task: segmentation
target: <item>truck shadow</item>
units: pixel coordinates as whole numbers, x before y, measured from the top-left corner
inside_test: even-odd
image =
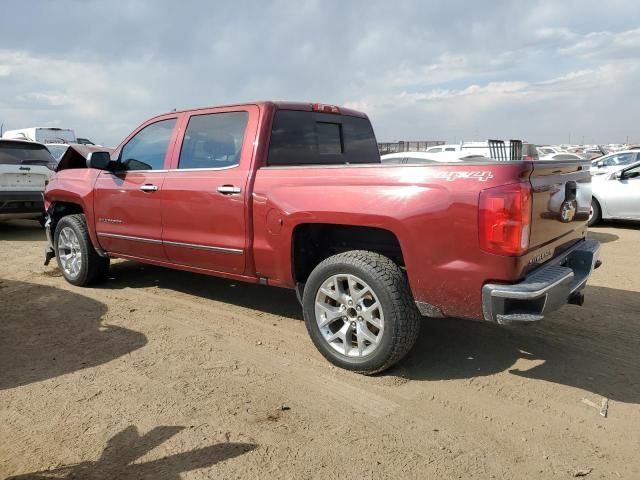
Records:
[[[120,480],[134,479],[139,480],[180,480],[181,473],[212,466],[223,461],[242,455],[257,448],[256,444],[227,442],[172,455],[141,463],[137,460],[156,447],[162,444],[185,428],[180,426],[167,426],[157,427],[141,436],[135,426],[130,426],[112,437],[107,443],[99,459],[95,461],[85,461],[48,470],[9,477],[7,480],[48,480],[53,479]]]
[[[6,240],[11,241],[42,241],[46,240],[46,237],[44,229],[37,220],[12,220],[10,221],[4,221],[0,222],[0,241]]]
[[[607,243],[615,241],[619,239],[619,236],[614,234],[597,231],[589,230],[588,234],[588,238],[597,240],[601,243]]]
[[[583,389],[615,400],[633,403],[640,403],[640,320],[640,293],[602,287],[588,286],[585,307],[567,306],[550,316],[540,326],[502,327],[479,322],[456,319],[424,319],[418,342],[406,359],[383,375],[399,375],[416,380],[440,380],[469,378],[491,375],[506,371],[522,377],[556,383]],[[106,288],[140,288],[156,286],[296,320],[302,320],[301,309],[292,291],[241,283],[208,276],[142,265],[132,262],[121,262],[112,266],[109,282],[105,284]],[[519,369],[514,367],[520,360],[531,361],[531,366],[520,363]]]
[[[122,261],[111,265],[108,281],[96,288],[118,289],[123,288],[144,288],[154,286],[226,303],[299,320],[303,320],[301,308],[293,291],[288,289],[268,287],[242,282],[237,282],[217,277],[141,264],[129,261]]]
[[[589,228],[589,232],[597,231],[600,229],[609,227],[610,228],[618,228],[632,230],[640,230],[640,221],[628,220],[604,220],[590,227]]]
[[[640,293],[601,287],[589,286],[586,292],[585,307],[566,306],[537,326],[505,327],[457,319],[425,320],[418,342],[406,359],[388,374],[400,374],[413,380],[441,380],[470,378],[490,375],[506,371],[524,378],[546,381],[578,388],[621,402],[640,403],[640,305]],[[516,362],[520,362],[519,368],[514,368]]]
[[[0,370],[0,390],[12,388],[47,379],[104,363],[144,346],[147,341],[143,334],[123,328],[101,324],[101,318],[107,311],[106,305],[85,296],[48,286],[0,279]]]

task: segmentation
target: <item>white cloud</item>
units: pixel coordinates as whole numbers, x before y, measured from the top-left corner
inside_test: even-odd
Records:
[[[611,62],[592,69],[585,69],[537,82],[519,81],[489,82],[483,85],[475,84],[459,89],[432,89],[421,92],[400,92],[395,94],[366,96],[347,102],[347,106],[368,111],[374,122],[383,126],[392,135],[381,137],[382,140],[421,138],[453,140],[461,137],[480,139],[491,137],[506,138],[520,138],[544,143],[562,133],[582,136],[586,134],[587,140],[605,142],[609,137],[621,142],[629,134],[636,134],[634,124],[622,125],[614,119],[629,116],[637,107],[629,99],[640,80],[640,59]]]
[[[581,37],[573,44],[558,49],[559,53],[566,55],[576,55],[586,59],[609,55],[618,56],[625,56],[638,57],[640,50],[640,29],[633,29],[620,32],[601,31],[589,33]]]

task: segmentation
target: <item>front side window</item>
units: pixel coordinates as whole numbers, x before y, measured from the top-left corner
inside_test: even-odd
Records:
[[[624,153],[622,154],[617,154],[612,156],[605,160],[604,166],[609,166],[626,165],[631,163],[633,158],[633,154],[629,153]]]
[[[119,161],[119,170],[129,171],[134,170],[156,170],[163,169],[164,165],[164,161],[172,134],[177,120],[173,117],[172,119],[162,120],[145,127],[132,137],[122,149]]]
[[[185,132],[178,165],[178,169],[227,168],[239,165],[242,146],[248,119],[248,111],[229,112],[199,115],[195,115],[191,117]]]
[[[628,179],[635,178],[640,178],[640,166],[636,166],[636,167],[631,168],[624,171],[624,178]]]

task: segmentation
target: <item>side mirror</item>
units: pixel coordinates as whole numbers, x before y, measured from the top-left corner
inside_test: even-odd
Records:
[[[600,168],[604,167],[604,162],[602,161],[598,161],[596,164],[597,167]]]
[[[613,180],[620,180],[624,178],[624,175],[622,171],[617,171],[613,173],[610,178]]]
[[[87,168],[92,168],[102,170],[107,170],[110,162],[111,162],[110,153],[103,151],[98,151],[96,152],[90,152],[86,160]]]

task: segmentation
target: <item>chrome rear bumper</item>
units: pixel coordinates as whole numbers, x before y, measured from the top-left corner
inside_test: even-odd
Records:
[[[515,284],[485,284],[482,291],[483,311],[485,320],[503,324],[529,323],[542,320],[545,315],[559,309],[567,303],[582,304],[583,296],[582,292],[592,271],[600,266],[599,254],[600,243],[592,238],[579,242],[567,251],[527,275],[522,282]]]

